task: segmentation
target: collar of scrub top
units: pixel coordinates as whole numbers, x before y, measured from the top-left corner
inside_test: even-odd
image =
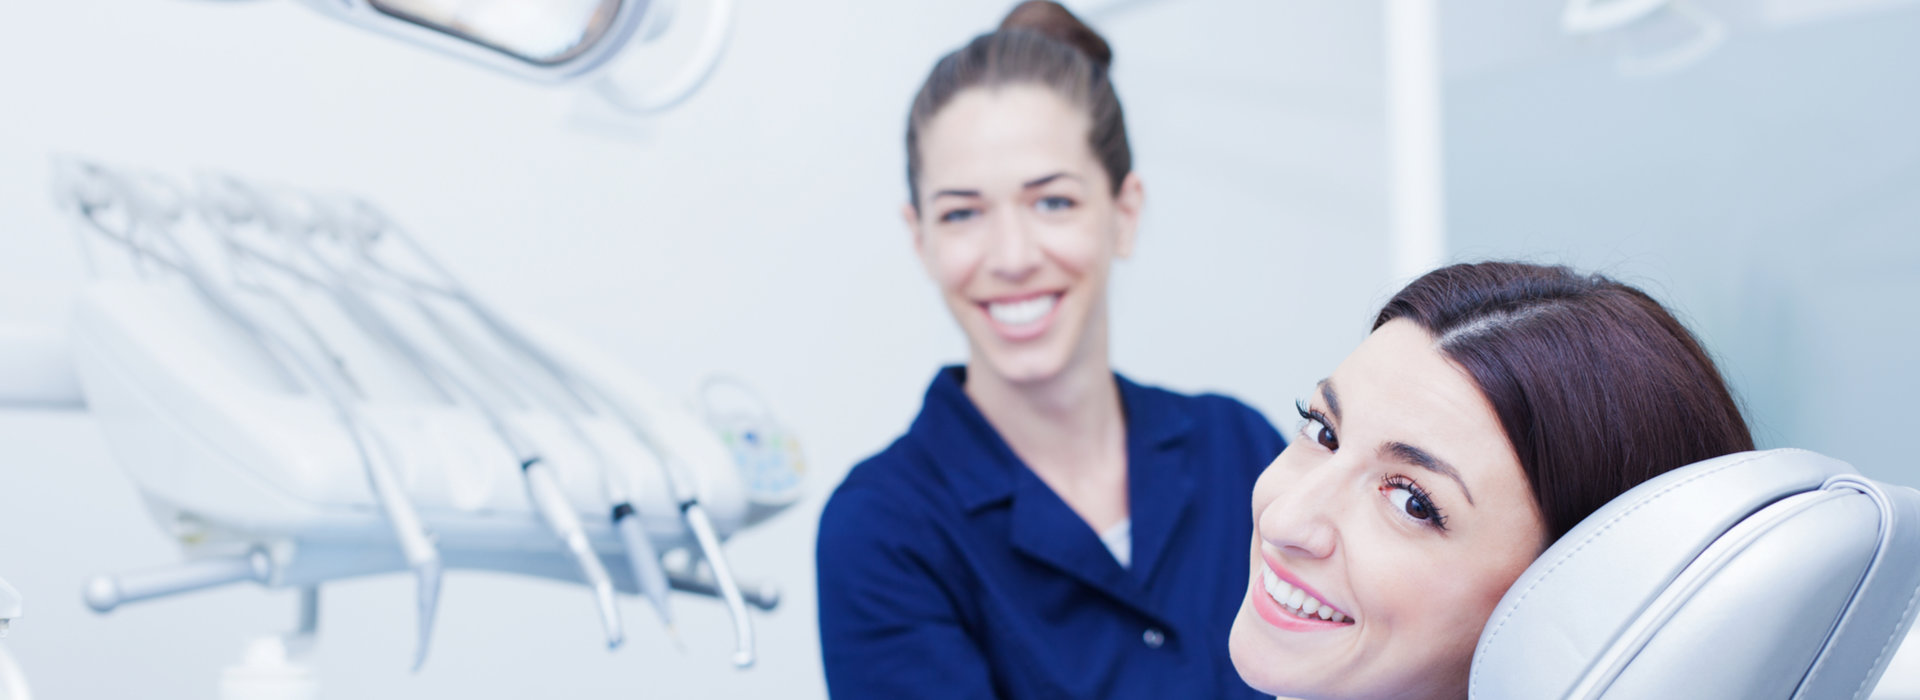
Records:
[[[1003,503],[1011,502],[1011,544],[1015,549],[1154,617],[1158,613],[1146,608],[1140,582],[1150,580],[1176,526],[1193,500],[1194,480],[1185,465],[1185,439],[1192,427],[1192,419],[1173,395],[1143,387],[1116,373],[1126,430],[1132,550],[1131,568],[1121,567],[1091,527],[1017,457],[964,392],[965,367],[944,367],[928,390],[923,409],[910,430],[926,447],[970,515]]]

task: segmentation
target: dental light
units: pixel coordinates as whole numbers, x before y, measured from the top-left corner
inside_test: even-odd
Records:
[[[796,445],[753,394],[735,383],[709,382],[697,410],[667,400],[613,361],[551,329],[535,333],[480,301],[384,213],[355,196],[326,197],[274,188],[227,176],[204,176],[190,185],[67,159],[56,165],[56,198],[76,221],[96,277],[76,309],[71,344],[85,399],[121,466],[141,490],[151,513],[182,545],[188,561],[158,570],[94,579],[83,595],[102,614],[126,604],[240,581],[302,590],[303,631],[309,637],[322,582],[409,570],[418,582],[416,669],[426,658],[444,570],[465,568],[512,572],[581,583],[590,590],[609,647],[626,638],[614,593],[643,594],[669,623],[668,589],[721,598],[733,616],[736,666],[755,660],[749,606],[772,610],[778,590],[738,584],[721,549],[722,538],[770,517],[798,499],[801,463]],[[104,274],[101,266],[122,259],[129,274]]]
[[[1727,23],[1718,16],[1686,0],[1568,0],[1561,15],[1561,28],[1567,35],[1579,37],[1611,36],[1609,43],[1618,44],[1615,62],[1617,72],[1626,77],[1647,77],[1673,73],[1696,63],[1722,45],[1728,37]]]
[[[1645,18],[1672,4],[1672,0],[1569,0],[1563,12],[1561,20],[1563,30],[1569,34],[1577,35],[1594,34],[1620,29]]]
[[[733,0],[299,0],[322,13],[348,23],[529,80],[546,83],[590,81],[595,92],[620,109],[635,113],[657,112],[676,105],[697,90],[711,74],[724,51],[732,22]],[[611,72],[620,57],[642,44],[657,43],[671,30],[691,23],[683,6],[692,4],[705,7],[698,46],[677,72],[651,86],[635,87]]]

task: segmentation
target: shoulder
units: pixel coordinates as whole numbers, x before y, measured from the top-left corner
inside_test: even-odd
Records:
[[[1287,446],[1282,434],[1256,409],[1230,396],[1210,393],[1197,395],[1190,398],[1197,427],[1214,441],[1235,452],[1243,453],[1257,465],[1256,474]]]
[[[1154,411],[1156,415],[1165,416],[1168,420],[1191,420],[1191,428],[1212,439],[1251,445],[1263,450],[1270,445],[1284,446],[1284,439],[1262,413],[1236,398],[1220,393],[1183,394],[1155,386],[1132,384],[1130,391],[1155,403],[1174,409]]]
[[[834,543],[911,537],[911,530],[931,526],[930,513],[941,499],[938,492],[941,486],[930,460],[908,435],[900,438],[880,452],[864,460],[851,469],[829,498],[821,514],[819,542],[823,549]]]
[[[1226,481],[1236,493],[1243,487],[1248,487],[1286,446],[1285,438],[1259,411],[1233,397],[1216,393],[1186,395],[1154,387],[1134,385],[1128,391],[1162,408],[1147,411],[1170,424],[1145,428],[1149,430],[1164,430],[1166,435],[1181,435],[1193,451],[1190,457],[1201,460],[1209,472],[1232,476]]]
[[[1243,430],[1272,430],[1272,425],[1262,413],[1234,397],[1216,393],[1205,393],[1186,397],[1190,403],[1190,409],[1201,419]]]

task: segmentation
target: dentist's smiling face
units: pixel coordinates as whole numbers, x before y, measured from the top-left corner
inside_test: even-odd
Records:
[[[1407,320],[1394,320],[1378,328],[1301,406],[1305,426],[1257,481],[1252,502],[1255,524],[1250,555],[1250,585],[1232,630],[1229,650],[1242,679],[1263,692],[1303,698],[1464,698],[1471,654],[1488,616],[1507,589],[1544,548],[1545,528],[1522,468],[1492,408],[1467,373],[1436,350],[1433,337]]]
[[[1051,379],[1078,361],[1106,361],[1107,286],[1112,260],[1130,255],[1143,195],[1138,177],[1128,174],[1116,193],[1089,142],[1090,121],[1084,111],[1043,87],[1016,84],[997,88],[973,88],[959,94],[930,121],[921,138],[920,202],[904,209],[920,258],[968,339],[973,362],[1014,384]]]

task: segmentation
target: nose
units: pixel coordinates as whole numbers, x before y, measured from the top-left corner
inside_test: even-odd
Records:
[[[1350,500],[1343,491],[1340,465],[1334,462],[1325,462],[1303,470],[1281,471],[1277,464],[1261,478],[1280,480],[1271,486],[1274,496],[1256,516],[1256,533],[1265,544],[1290,557],[1309,559],[1325,559],[1335,552],[1340,537],[1336,514],[1344,511]]]
[[[1040,269],[1044,255],[1040,247],[1036,230],[1012,207],[1002,207],[991,228],[986,263],[990,272],[997,277],[1010,282],[1022,282]]]

